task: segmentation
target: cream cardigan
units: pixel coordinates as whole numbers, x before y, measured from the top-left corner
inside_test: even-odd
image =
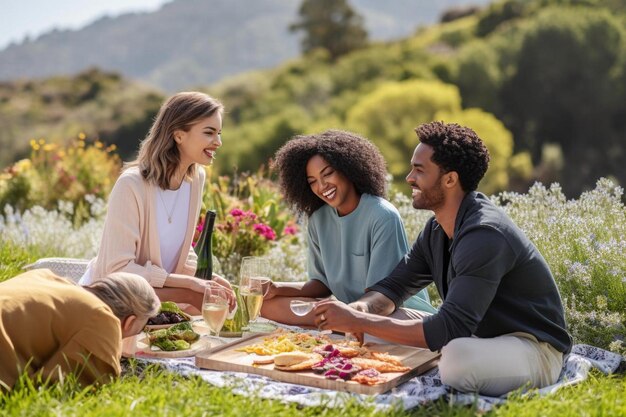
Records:
[[[97,279],[113,272],[121,271],[134,273],[145,277],[154,288],[162,288],[169,273],[162,268],[159,238],[156,216],[156,196],[157,186],[145,181],[137,168],[133,167],[124,171],[115,184],[109,197],[107,213],[99,251],[96,257],[91,261],[89,266],[92,270],[92,279]],[[197,165],[194,176],[191,180],[190,202],[188,208],[189,212],[186,232],[182,247],[189,250],[182,250],[173,273],[194,276],[196,269],[197,257],[191,245],[201,206],[201,198],[205,180],[205,172],[202,166]]]

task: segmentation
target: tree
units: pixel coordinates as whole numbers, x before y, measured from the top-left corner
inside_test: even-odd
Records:
[[[367,42],[367,33],[363,25],[363,18],[352,9],[346,0],[303,0],[299,10],[300,20],[289,27],[290,32],[304,31],[304,36],[301,42],[303,52],[306,53],[317,48],[323,48],[328,51],[332,60],[346,53],[364,46]]]
[[[459,88],[462,98],[464,107],[478,107],[492,112],[499,109],[498,93],[500,92],[502,75],[499,65],[500,56],[498,51],[491,45],[486,42],[477,41],[468,44],[458,52],[455,70],[452,77],[454,82]]]
[[[626,36],[621,21],[606,10],[579,8],[551,8],[542,12],[529,24],[518,55],[515,72],[503,83],[502,90],[503,119],[516,137],[516,147],[530,150],[534,160],[538,161],[544,144],[549,142],[558,144],[562,148],[565,161],[562,186],[566,194],[572,195],[583,187],[592,187],[598,177],[622,172],[623,125],[619,124],[624,101],[617,75],[626,55]]]
[[[409,161],[418,140],[413,129],[420,124],[436,120],[458,123],[473,128],[484,141],[491,155],[490,167],[479,189],[489,194],[507,189],[509,182],[508,167],[511,160],[513,148],[513,139],[511,134],[495,116],[480,109],[462,109],[460,92],[456,86],[432,80],[412,80],[408,81],[384,83],[364,97],[352,107],[348,114],[346,124],[348,129],[358,132],[372,140],[381,150],[388,164],[388,169],[397,182],[403,180],[409,168]],[[529,161],[519,161],[523,165],[520,169],[529,169]]]
[[[490,154],[489,168],[479,185],[479,190],[488,194],[492,194],[509,188],[509,169],[513,156],[513,136],[506,128],[503,123],[492,114],[477,108],[471,108],[454,112],[440,111],[435,114],[434,120],[442,120],[448,123],[455,123],[472,128],[483,141]],[[516,158],[516,169],[527,172],[533,168],[529,158],[525,159]]]
[[[439,111],[458,112],[461,108],[461,100],[458,89],[454,86],[437,81],[423,80],[413,80],[400,82],[390,82],[382,84],[371,92],[363,96],[348,112],[346,120],[346,127],[351,130],[362,134],[371,140],[379,147],[387,162],[390,173],[396,178],[401,178],[405,175],[410,157],[417,143],[417,139],[413,130],[417,125],[434,120],[435,114]]]

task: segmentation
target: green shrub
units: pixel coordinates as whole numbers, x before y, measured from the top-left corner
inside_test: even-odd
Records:
[[[243,174],[233,178],[221,176],[214,182],[207,182],[203,204],[204,209],[214,209],[217,215],[213,235],[213,254],[217,260],[216,272],[232,279],[236,278],[240,263],[242,257],[265,255],[282,240],[288,243],[297,243],[298,228],[275,183],[264,177],[263,171],[253,174]],[[196,236],[196,240],[203,228],[199,227]],[[202,217],[199,223],[203,224]]]
[[[79,224],[91,217],[89,200],[97,198],[103,199],[107,197],[119,173],[121,165],[119,157],[115,153],[115,144],[107,147],[101,142],[97,140],[91,144],[87,144],[85,135],[81,133],[76,141],[66,147],[55,143],[46,143],[44,139],[31,140],[31,157],[17,162],[5,169],[0,176],[0,209],[9,204],[15,211],[22,212],[38,204],[47,209],[60,208],[60,202],[72,205],[73,220]]]

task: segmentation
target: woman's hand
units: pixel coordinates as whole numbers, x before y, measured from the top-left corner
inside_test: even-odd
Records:
[[[226,281],[227,286],[220,282],[212,280],[206,280],[194,277],[189,277],[190,281],[190,285],[188,288],[193,291],[204,294],[206,288],[222,289],[226,295],[229,305],[229,310],[232,311],[237,305],[236,298],[234,292],[230,286],[227,281],[220,277],[224,281]]]
[[[274,282],[270,280],[268,285],[270,286],[264,296],[264,300],[268,300],[273,298],[278,295],[278,286]]]
[[[213,274],[212,277],[212,281],[217,283],[221,285],[227,289],[232,291],[232,287],[229,281],[219,275],[215,274]]]
[[[270,285],[264,297],[264,300],[269,300],[277,296],[286,297],[322,298],[332,295],[329,289],[324,284],[317,280],[310,280],[306,282],[277,282],[271,281],[267,284],[264,283],[263,289],[265,290],[265,285]]]
[[[369,306],[366,302],[360,301],[355,301],[355,302],[348,304],[348,306],[358,311],[362,312],[369,313]]]

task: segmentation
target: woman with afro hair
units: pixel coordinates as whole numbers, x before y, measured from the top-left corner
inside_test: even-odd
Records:
[[[401,218],[396,208],[386,200],[386,164],[378,148],[369,141],[353,133],[336,130],[330,130],[320,134],[297,136],[285,144],[275,155],[274,166],[278,173],[280,186],[285,199],[299,213],[308,216],[308,282],[272,282],[263,303],[262,316],[280,322],[295,325],[315,325],[313,312],[301,317],[290,312],[289,303],[295,299],[309,301],[332,296],[347,304],[357,301],[367,289],[388,275],[408,251],[407,238]],[[436,311],[430,304],[427,294],[424,290],[405,302],[404,307],[431,313]]]

